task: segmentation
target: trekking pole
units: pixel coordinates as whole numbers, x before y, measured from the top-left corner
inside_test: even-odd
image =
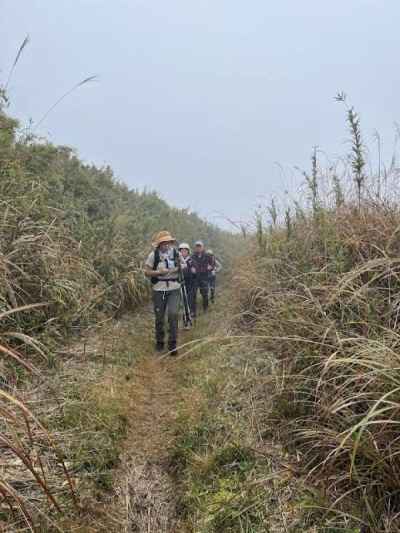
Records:
[[[178,279],[181,285],[181,290],[183,305],[183,314],[185,323],[191,325],[192,327],[193,323],[189,304],[186,286],[181,264],[179,256],[178,258]]]

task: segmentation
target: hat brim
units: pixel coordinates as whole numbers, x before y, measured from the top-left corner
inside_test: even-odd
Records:
[[[172,243],[172,244],[177,242],[177,240],[173,238],[169,239],[162,239],[154,243],[154,246],[160,246],[162,244],[167,244]]]

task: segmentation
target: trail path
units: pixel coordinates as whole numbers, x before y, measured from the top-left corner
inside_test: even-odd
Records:
[[[151,531],[168,532],[177,531],[176,504],[173,485],[168,472],[168,451],[174,438],[174,425],[179,399],[179,392],[176,387],[175,364],[154,359],[149,357],[138,364],[135,373],[135,379],[132,385],[132,411],[133,423],[127,438],[127,448],[124,459],[124,468],[126,475],[124,482],[125,487],[127,530],[140,532]]]
[[[178,358],[165,355],[161,356],[152,352],[152,341],[145,356],[134,366],[130,387],[130,425],[123,458],[121,491],[125,500],[126,518],[126,532],[150,532],[169,533],[186,531],[178,516],[177,508],[179,504],[174,479],[170,476],[174,466],[170,464],[170,451],[176,436],[176,420],[179,413],[179,406],[186,400],[182,377],[191,361],[186,361],[183,349]],[[213,309],[208,315],[200,318],[195,328],[190,332],[180,332],[180,345],[185,344],[195,339],[209,335],[216,320],[216,313]],[[149,331],[153,329],[153,316],[149,312],[146,320]]]

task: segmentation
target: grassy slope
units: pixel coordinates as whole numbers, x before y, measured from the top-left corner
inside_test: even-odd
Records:
[[[397,235],[400,222],[398,204],[387,200],[370,202],[364,200],[360,210],[350,203],[333,209],[321,208],[314,214],[304,212],[293,218],[290,227],[274,226],[259,237],[259,249],[238,270],[239,304],[242,333],[259,339],[258,348],[265,359],[272,353],[275,361],[273,372],[275,383],[271,390],[273,405],[265,424],[274,426],[276,435],[290,452],[297,452],[314,488],[309,504],[325,516],[331,530],[385,532],[400,531],[398,488],[399,456],[398,417],[400,403],[398,370],[399,352],[398,316],[399,266],[399,242]]]
[[[63,452],[69,464],[72,456],[80,456],[78,469],[98,471],[98,461],[111,465],[116,461],[112,449],[114,440],[118,441],[126,426],[117,398],[108,412],[97,417],[96,383],[101,376],[103,357],[117,360],[119,366],[129,366],[132,355],[114,329],[109,333],[107,328],[117,324],[113,319],[127,311],[134,312],[148,299],[149,291],[141,267],[154,232],[167,227],[179,238],[189,241],[201,238],[223,255],[232,236],[209,224],[187,209],[174,209],[155,194],[130,190],[115,178],[110,168],[97,168],[83,163],[71,149],[18,134],[18,124],[4,113],[0,93],[0,204],[2,212],[0,223],[0,405],[0,444],[5,449],[4,460],[0,467],[0,495],[5,499],[0,509],[0,521],[33,524],[57,504],[47,505],[53,494],[60,495],[60,508],[64,507],[71,482],[62,463]],[[112,427],[109,437],[106,430],[102,446],[110,450],[107,458],[97,457],[86,442],[79,444],[80,437],[68,428],[81,426],[89,436],[98,437],[97,427]],[[100,351],[83,350],[78,341],[77,353],[71,352],[69,359],[63,351],[63,346],[91,330],[98,330]],[[61,432],[61,450],[57,449],[42,423]],[[54,423],[52,413],[58,390],[64,395],[57,400],[63,410],[60,421]],[[107,474],[97,484],[109,484]],[[77,492],[84,493],[86,489],[80,485]],[[111,344],[109,334],[116,338]],[[36,486],[31,480],[36,475]],[[104,320],[107,326],[100,327]]]

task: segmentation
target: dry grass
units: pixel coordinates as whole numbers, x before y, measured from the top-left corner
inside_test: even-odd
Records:
[[[0,448],[3,452],[0,467],[0,479],[1,513],[3,517],[8,516],[12,521],[9,527],[19,528],[24,524],[30,531],[39,531],[40,524],[57,529],[55,516],[60,516],[65,508],[65,501],[69,500],[75,507],[75,511],[80,509],[75,484],[65,462],[65,457],[61,447],[43,425],[32,411],[28,397],[19,393],[4,380],[3,387],[0,391],[0,412],[1,416],[0,433]],[[3,353],[24,364],[23,356],[10,348],[1,346]],[[7,529],[4,521],[3,526]]]
[[[325,504],[313,503],[341,527],[362,527],[372,531],[400,531],[400,511],[398,493],[400,447],[398,433],[400,406],[400,337],[398,333],[400,273],[398,229],[400,225],[400,213],[396,204],[369,204],[365,201],[361,209],[343,206],[335,210],[321,209],[317,221],[311,215],[295,220],[289,239],[285,230],[278,227],[268,234],[265,256],[244,261],[235,282],[241,287],[238,299],[240,327],[253,336],[276,361],[272,374],[274,411],[266,424],[273,424],[288,447],[300,454],[314,484],[322,488],[326,498]]]

